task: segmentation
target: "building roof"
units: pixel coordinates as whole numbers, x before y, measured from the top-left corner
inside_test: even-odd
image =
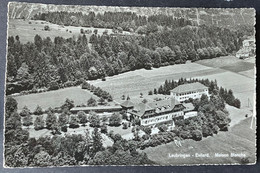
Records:
[[[154,110],[154,108],[150,107],[148,104],[140,103],[136,105],[135,104],[133,111],[136,112],[135,114],[140,116],[144,114],[146,110],[147,111]]]
[[[180,85],[171,90],[171,92],[178,93],[182,93],[191,91],[195,91],[208,88],[209,87],[207,87],[204,85],[198,82],[194,82],[196,83],[191,83]]]
[[[71,111],[93,111],[97,110],[102,111],[112,109],[112,110],[117,109],[115,110],[119,109],[117,110],[121,109],[121,106],[96,106],[94,107],[75,107],[70,110]]]
[[[175,105],[180,104],[180,102],[179,102],[174,98],[169,98],[171,99],[162,100],[149,103],[149,106],[153,108],[169,107],[172,109],[173,109]]]
[[[129,100],[127,100],[119,105],[123,106],[121,107],[129,108],[134,107],[134,103]]]
[[[146,111],[155,110],[157,109],[155,108],[160,108],[158,109],[164,108],[163,111],[163,112],[167,111],[171,111],[175,106],[176,105],[180,104],[181,103],[176,100],[177,99],[172,98],[170,99],[157,101],[145,104],[144,103],[140,103],[134,106],[134,108],[131,112],[131,113],[136,115],[138,116],[142,116]]]

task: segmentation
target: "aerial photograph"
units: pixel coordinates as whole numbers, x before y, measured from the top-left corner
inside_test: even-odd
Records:
[[[11,2],[8,7],[7,45],[5,87],[4,144],[4,168],[47,167],[109,165],[157,165],[166,166],[228,164],[256,164],[256,72],[255,15],[255,10],[251,8],[191,8],[100,6],[61,5],[34,3]]]

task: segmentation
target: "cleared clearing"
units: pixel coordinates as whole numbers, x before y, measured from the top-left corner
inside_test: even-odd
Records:
[[[241,153],[245,154],[251,164],[255,161],[255,150],[256,152],[255,144],[256,143],[254,130],[250,129],[251,118],[247,118],[240,123],[231,128],[229,132],[221,132],[213,137],[209,137],[205,138],[201,141],[187,140],[182,141],[182,147],[177,147],[173,142],[155,147],[150,147],[144,150],[143,151],[147,154],[150,159],[161,165],[170,165],[193,164],[202,164],[200,163],[209,164],[220,164],[241,163],[241,157],[220,157],[222,158],[215,157],[215,153],[221,153],[225,154],[236,153]],[[188,154],[195,155],[195,153],[201,153],[205,154],[209,152],[210,158],[200,157],[194,157],[194,156],[186,158],[177,158],[169,157],[169,154]]]
[[[45,21],[37,20],[31,20],[13,19],[9,19],[8,26],[8,36],[14,36],[14,38],[17,34],[20,38],[20,43],[34,42],[34,38],[36,34],[40,35],[43,38],[50,37],[53,41],[55,37],[59,36],[65,38],[75,37],[77,38],[80,34],[80,29],[89,30],[93,31],[92,32],[91,34],[86,34],[87,39],[89,40],[89,38],[92,34],[95,28],[96,29],[98,30],[98,34],[102,35],[102,33],[106,30],[108,31],[108,35],[112,33],[112,29],[101,28],[85,27],[67,26],[63,26],[55,24],[50,23]],[[50,27],[50,31],[45,31],[43,30],[45,25],[47,25]],[[129,34],[129,32],[123,31],[124,34]],[[28,23],[30,22],[31,24]]]
[[[97,80],[93,81],[89,81],[90,83],[107,91],[112,94],[113,98],[118,101],[120,101],[120,96],[124,95],[132,97],[138,96],[140,93],[147,94],[149,91],[159,87],[166,80],[177,80],[181,78],[188,78],[200,76],[207,74],[215,74],[225,72],[224,70],[220,69],[216,69],[193,63],[187,64],[182,64],[157,68],[152,69],[154,70],[148,70],[142,69],[129,72],[106,78],[106,81]]]
[[[31,111],[35,110],[36,106],[38,105],[45,109],[52,107],[52,108],[60,106],[65,102],[66,98],[72,99],[73,100],[75,105],[86,104],[88,99],[91,97],[98,99],[98,97],[94,95],[90,92],[86,90],[83,90],[79,87],[70,87],[68,88],[60,89],[58,90],[41,93],[18,96],[13,97],[17,100],[18,104],[18,111],[19,111],[25,106],[27,106]]]

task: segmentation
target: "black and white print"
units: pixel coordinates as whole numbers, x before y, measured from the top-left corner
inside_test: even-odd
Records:
[[[216,8],[178,8],[134,7],[58,5],[13,2],[9,3],[8,14],[7,62],[6,67],[4,153],[4,166],[9,168],[20,167],[40,167],[104,165],[182,165],[215,164],[254,164],[256,160],[256,151],[255,64],[255,10],[247,8],[226,9]]]

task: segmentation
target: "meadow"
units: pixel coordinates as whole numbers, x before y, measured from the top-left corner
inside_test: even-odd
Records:
[[[254,75],[250,77],[250,75],[254,69],[254,65],[253,63],[241,60],[231,56],[222,57],[213,59],[202,60],[195,63],[180,64],[176,65],[163,67],[159,68],[155,68],[151,70],[147,70],[143,69],[133,71],[106,78],[106,81],[96,80],[88,82],[107,91],[112,94],[114,99],[119,102],[122,95],[128,95],[132,98],[139,97],[140,93],[143,93],[147,98],[148,91],[152,90],[159,87],[166,80],[177,80],[181,78],[203,78],[213,80],[217,79],[218,85],[228,89],[232,89],[235,96],[241,100],[241,107],[248,107],[248,100],[249,98],[252,104],[254,96],[255,90],[255,82]],[[246,67],[242,69],[244,63]],[[240,64],[237,67],[236,64]],[[229,69],[227,65],[230,67]]]
[[[250,128],[251,118],[249,117],[233,127],[227,132],[220,132],[212,137],[203,138],[201,141],[187,140],[181,141],[183,147],[177,147],[174,142],[173,142],[155,147],[150,147],[144,150],[143,151],[147,154],[150,159],[160,165],[166,165],[201,164],[236,164],[241,163],[241,157],[215,157],[215,153],[229,154],[232,153],[241,153],[245,154],[249,161],[249,163],[254,163],[256,155],[255,150],[255,132]],[[197,157],[177,158],[169,157],[169,154],[188,154],[195,155],[195,153],[200,153],[205,154],[209,153],[210,158],[201,157]]]
[[[45,21],[37,20],[31,20],[13,19],[9,19],[8,24],[8,36],[14,36],[14,38],[17,34],[20,38],[20,43],[34,42],[34,38],[36,34],[40,35],[43,38],[50,37],[52,41],[53,41],[55,37],[59,37],[68,38],[74,37],[76,38],[81,34],[79,29],[90,30],[93,32],[90,34],[86,34],[87,39],[89,40],[90,36],[92,35],[94,30],[96,29],[98,30],[98,34],[102,35],[102,33],[106,30],[108,31],[108,35],[112,33],[112,29],[101,28],[85,27],[67,26],[63,26],[55,24],[50,23]],[[44,31],[44,26],[45,26],[48,25],[50,29],[50,31]],[[129,34],[129,32],[123,31],[124,34]],[[28,23],[30,22],[31,24]]]
[[[68,88],[60,89],[58,90],[41,93],[25,95],[17,96],[14,97],[18,103],[18,111],[19,111],[25,106],[26,106],[32,111],[34,111],[37,105],[41,106],[43,109],[47,109],[52,106],[52,108],[61,106],[65,102],[66,98],[72,99],[73,100],[75,105],[86,104],[89,98],[92,97],[97,100],[99,98],[87,90],[80,89],[82,88],[80,87],[70,87]]]

